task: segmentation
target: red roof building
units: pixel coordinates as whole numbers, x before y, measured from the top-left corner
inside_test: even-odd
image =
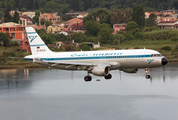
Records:
[[[84,28],[83,23],[76,23],[72,25],[71,24],[70,31],[77,32],[84,32]]]
[[[158,23],[157,26],[161,29],[178,29],[178,21],[162,21]]]
[[[61,17],[56,15],[58,14],[56,13],[45,13],[41,15],[40,14],[39,21],[39,25],[41,25],[41,22],[40,22],[42,18],[46,20],[46,21],[50,21],[54,24],[53,25],[60,21],[61,21]]]

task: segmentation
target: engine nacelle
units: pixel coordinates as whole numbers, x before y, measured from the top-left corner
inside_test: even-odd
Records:
[[[98,67],[93,67],[93,70],[92,68],[91,73],[97,76],[105,76],[109,74],[110,68],[105,66],[96,66]]]
[[[122,70],[123,72],[130,73],[137,73],[138,69],[119,69]]]

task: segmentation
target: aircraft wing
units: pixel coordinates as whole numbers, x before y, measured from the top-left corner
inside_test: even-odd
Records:
[[[90,69],[95,66],[112,66],[110,64],[104,63],[97,64],[93,63],[85,63],[71,62],[67,62],[53,61],[49,61],[43,60],[43,62],[45,62],[51,65],[52,66],[61,65],[65,65],[67,69],[68,68],[73,67],[78,67],[78,69]]]

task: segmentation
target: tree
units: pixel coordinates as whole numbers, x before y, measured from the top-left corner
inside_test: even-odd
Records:
[[[105,23],[110,24],[110,20],[111,16],[109,12],[103,9],[98,9],[97,11],[93,13],[93,15],[97,21],[99,17],[99,20],[101,24]]]
[[[10,5],[8,1],[9,0],[5,0],[4,5],[5,3],[5,11],[4,18],[4,22],[12,22],[13,21],[13,17],[10,15],[9,11],[11,10]]]
[[[52,39],[51,39],[50,35],[46,34],[43,34],[42,36],[41,34],[41,38],[44,40],[45,44],[51,44],[52,43]]]
[[[40,11],[36,11],[35,14],[35,15],[32,20],[33,24],[37,23],[38,25],[39,23],[39,21]]]
[[[29,11],[24,7],[20,10],[23,12]]]
[[[101,28],[99,32],[98,33],[98,37],[100,37],[100,42],[103,44],[111,44],[113,40],[113,38],[114,38],[112,34],[112,30],[110,26],[109,25],[104,23],[104,24],[101,25]]]
[[[90,36],[96,37],[97,36],[99,31],[101,27],[99,22],[95,21],[86,21],[85,25],[84,23],[85,35]]]
[[[46,28],[51,25],[54,24],[50,21],[45,21],[45,24]]]
[[[57,3],[53,1],[50,1],[46,3],[44,7],[46,9],[50,9],[48,8],[54,9],[58,7],[58,3]]]
[[[41,25],[44,25],[45,23],[45,19],[43,17],[40,21]]]
[[[84,39],[85,39],[87,38],[83,35],[84,34],[80,32],[78,33],[74,33],[71,35],[71,39],[78,43],[80,43],[84,41]]]
[[[126,10],[122,9],[113,9],[111,12],[111,24],[126,23],[130,21],[131,20],[132,12],[131,14],[131,9],[129,8],[125,9]]]
[[[38,0],[34,0],[33,3],[33,7],[35,10],[39,9],[39,4]]]
[[[55,37],[56,41],[63,41],[67,40],[67,36],[63,34],[56,34]]]
[[[149,15],[149,26],[151,27],[156,25],[156,15],[152,13]]]
[[[19,18],[19,13],[16,11],[15,11],[14,15],[14,19],[13,17],[15,23],[18,23],[20,19]]]
[[[143,5],[134,5],[133,9],[132,20],[137,23],[139,28],[143,29],[145,26],[145,13],[143,7]]]
[[[39,29],[35,31],[40,35],[40,36],[47,33],[46,32],[44,29]]]
[[[128,22],[126,27],[126,31],[131,31],[137,28],[138,28],[138,24],[136,22],[132,21]]]
[[[110,24],[110,20],[111,16],[109,12],[103,9],[98,9],[98,10],[87,15],[87,17],[85,17],[83,23],[85,24],[86,21],[90,20],[95,21],[99,21],[101,24],[104,23]]]
[[[12,22],[13,21],[13,17],[10,15],[9,11],[6,11],[4,15],[4,20],[3,18],[4,22]]]
[[[3,44],[3,46],[5,46],[10,43],[10,41],[12,38],[9,33],[6,33],[0,32],[0,42],[4,43]]]

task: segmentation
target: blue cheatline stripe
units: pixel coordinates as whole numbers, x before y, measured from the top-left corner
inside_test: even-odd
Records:
[[[27,32],[27,34],[36,34],[36,32]]]
[[[68,60],[92,60],[107,59],[118,59],[133,58],[147,58],[152,56],[150,55],[129,55],[125,56],[97,56],[93,57],[95,56],[90,57],[92,56],[88,57],[89,56],[85,57],[72,57],[58,58],[42,58],[39,60],[53,61]]]
[[[26,61],[33,61],[33,59],[31,59],[25,58]]]
[[[46,44],[38,44],[36,45],[30,45],[30,47],[37,47],[42,46],[46,46]]]

